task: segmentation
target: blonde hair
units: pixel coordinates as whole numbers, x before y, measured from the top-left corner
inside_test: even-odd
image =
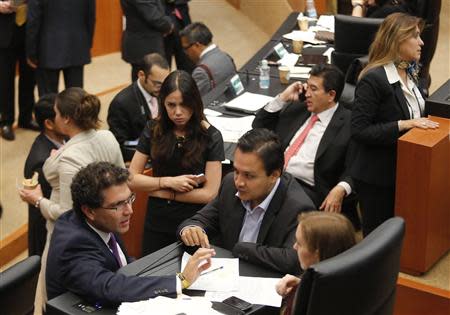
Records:
[[[302,229],[302,236],[309,251],[312,252],[318,251],[320,261],[333,257],[350,248],[356,244],[355,232],[352,224],[346,217],[340,214],[336,213],[320,211],[312,211],[301,213],[298,218]]]
[[[399,47],[402,42],[414,36],[416,31],[416,27],[419,27],[420,31],[423,29],[424,24],[423,19],[403,13],[394,13],[385,18],[375,36],[375,38],[370,47],[369,52],[369,61],[366,67],[360,72],[359,79],[372,68],[385,65],[391,62],[399,61]]]

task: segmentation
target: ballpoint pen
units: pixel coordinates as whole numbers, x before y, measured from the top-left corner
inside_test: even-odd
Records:
[[[210,273],[224,268],[225,267],[221,266],[216,268],[215,268],[211,270],[201,273],[200,276],[202,276]]]

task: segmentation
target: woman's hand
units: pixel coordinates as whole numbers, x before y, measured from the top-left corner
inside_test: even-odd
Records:
[[[279,295],[284,297],[285,296],[289,294],[293,289],[293,288],[297,287],[300,282],[300,278],[297,277],[289,274],[287,274],[277,283],[276,287],[276,291]]]
[[[11,7],[10,1],[0,1],[0,13],[5,14],[9,14],[14,12],[15,10],[15,9],[12,5]]]
[[[400,120],[398,123],[399,127],[399,131],[403,131],[413,129],[411,128],[430,129],[435,129],[439,127],[439,123],[431,120],[427,118],[415,118],[417,119],[404,120]]]
[[[32,189],[19,189],[19,194],[21,199],[29,204],[34,206],[39,199],[39,198],[44,196],[43,195],[40,184],[36,188]]]
[[[171,189],[177,192],[187,192],[191,191],[195,188],[199,186],[198,185],[195,179],[195,175],[179,175],[181,176],[171,177],[163,177],[160,179],[160,183],[161,189]]]

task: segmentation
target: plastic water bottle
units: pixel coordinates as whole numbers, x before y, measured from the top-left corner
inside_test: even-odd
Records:
[[[311,18],[317,18],[317,12],[315,7],[314,0],[307,0],[306,3],[306,15]]]
[[[262,59],[260,66],[260,70],[259,85],[261,89],[268,89],[270,84],[270,68],[268,65],[268,61],[264,59],[263,61]]]

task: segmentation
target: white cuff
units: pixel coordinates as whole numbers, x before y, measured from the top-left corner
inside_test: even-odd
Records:
[[[268,111],[266,112],[274,113],[279,111],[283,109],[287,103],[281,100],[280,96],[278,94],[275,98],[266,105],[264,106],[264,110]]]
[[[176,289],[177,295],[182,294],[182,286],[181,281],[178,276],[175,276],[176,280]]]
[[[337,184],[338,185],[342,187],[343,187],[346,192],[346,196],[349,196],[347,195],[351,194],[352,190],[351,186],[346,182],[344,181],[342,181]]]

